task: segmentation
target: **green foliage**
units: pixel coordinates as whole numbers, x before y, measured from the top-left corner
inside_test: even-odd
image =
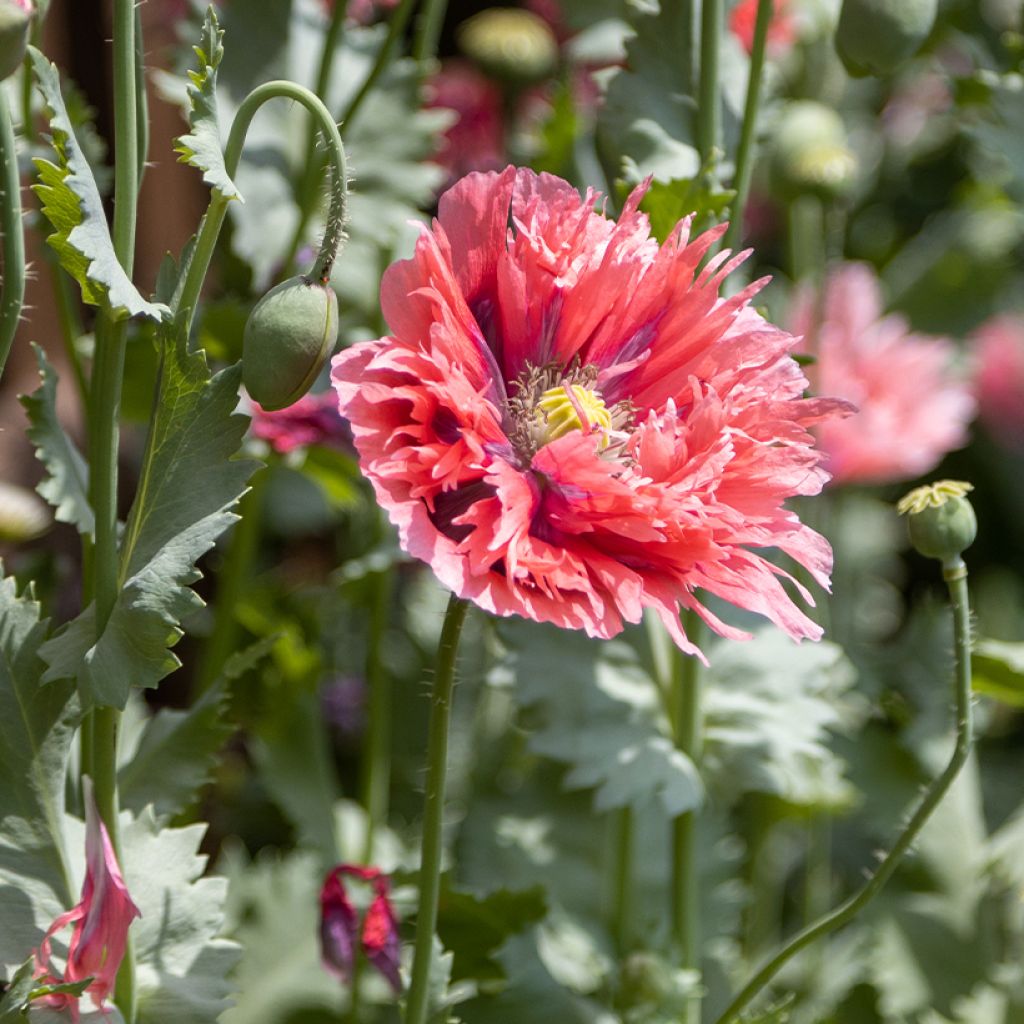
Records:
[[[95,526],[94,515],[88,499],[88,466],[80,453],[59,422],[56,410],[57,373],[49,362],[42,347],[34,346],[41,382],[39,387],[33,394],[20,397],[30,423],[27,435],[35,447],[36,455],[49,474],[36,487],[41,496],[55,508],[55,519],[74,525],[83,536],[92,537]]]
[[[241,194],[227,172],[221,147],[216,95],[218,70],[224,53],[222,42],[224,33],[220,28],[215,10],[211,5],[205,15],[200,44],[193,48],[199,60],[199,71],[188,71],[189,83],[187,93],[190,104],[189,117],[191,132],[179,138],[176,150],[180,155],[180,161],[202,171],[204,181],[228,199],[242,199]]]
[[[76,678],[84,705],[124,706],[131,684],[151,688],[180,664],[169,648],[182,636],[181,619],[202,604],[189,586],[201,576],[195,565],[236,517],[232,511],[257,464],[236,458],[247,420],[234,414],[241,372],[236,365],[211,376],[204,353],[188,350],[183,324],[161,329],[162,362],[157,403],[150,430],[135,501],[132,506],[121,547],[121,594],[100,639],[96,639],[93,606],[58,632],[41,650],[49,666],[45,680]]]
[[[655,797],[671,817],[700,805],[703,789],[692,761],[675,748],[667,733],[667,725],[659,708],[656,686],[643,669],[635,652],[622,642],[597,643],[576,632],[514,620],[500,624],[499,633],[510,653],[495,679],[514,683],[513,696],[527,712],[531,728],[528,741],[532,751],[571,767],[564,781],[566,788],[595,788],[594,805],[599,810],[642,804]],[[556,683],[551,680],[551,665],[560,666]]]
[[[981,640],[976,643],[972,661],[973,672],[972,685],[974,691],[985,694],[1013,707],[1024,707],[1024,643],[1014,643],[991,640]]]
[[[80,996],[92,981],[91,977],[79,982],[42,984],[36,982],[33,976],[35,964],[34,958],[31,958],[18,968],[7,990],[0,998],[0,1024],[16,1024],[20,1021],[28,1020],[27,1013],[33,1002],[47,995],[62,994]]]
[[[652,234],[663,242],[683,217],[693,214],[694,218],[691,232],[695,233],[720,220],[736,196],[734,191],[718,189],[710,184],[711,178],[703,172],[690,179],[679,179],[665,182],[656,180],[651,185],[640,205],[640,209],[647,213],[650,219]]]
[[[0,965],[20,964],[31,949],[37,947],[47,926],[57,914],[73,905],[72,888],[64,854],[64,782],[71,741],[80,716],[73,688],[63,682],[42,688],[39,681],[44,667],[37,652],[48,628],[30,594],[18,597],[13,578],[0,578],[0,821],[4,822],[0,838]]]
[[[30,55],[38,85],[48,109],[53,148],[58,158],[56,164],[42,159],[36,160],[41,182],[33,187],[41,199],[43,212],[56,231],[47,240],[58,255],[61,265],[80,285],[84,302],[107,308],[114,318],[142,315],[158,321],[168,313],[165,306],[144,300],[121,267],[114,251],[100,194],[90,166],[76,138],[74,126],[64,105],[57,68],[35,49],[30,47]]]

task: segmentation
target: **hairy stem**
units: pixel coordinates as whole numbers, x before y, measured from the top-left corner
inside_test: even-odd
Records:
[[[428,1010],[428,984],[439,898],[442,848],[442,832],[447,766],[448,736],[458,643],[468,607],[466,602],[452,595],[449,601],[439,643],[432,694],[427,757],[427,769],[419,892],[411,981],[405,1015],[405,1024],[425,1024]]]
[[[848,923],[877,895],[889,879],[931,815],[947,792],[969,756],[973,734],[971,696],[970,611],[967,584],[967,570],[960,559],[943,569],[951,599],[954,629],[955,657],[956,734],[955,747],[945,770],[931,784],[911,817],[891,848],[862,887],[838,907],[798,933],[766,962],[737,995],[715,1024],[731,1024],[748,1004],[766,987],[778,972],[792,957],[815,941]]]
[[[6,93],[0,91],[0,187],[0,229],[2,233],[3,277],[0,283],[0,376],[12,347],[23,307],[25,287],[25,260],[24,233],[22,221],[21,187],[13,125]]]

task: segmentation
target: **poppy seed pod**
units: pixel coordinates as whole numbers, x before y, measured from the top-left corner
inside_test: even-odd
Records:
[[[302,276],[296,276],[274,287],[254,307],[245,326],[243,342],[243,381],[250,396],[266,410],[272,411],[284,408],[296,402],[308,391],[335,345],[338,337],[338,311],[336,294],[330,285]]]
[[[0,80],[10,77],[20,65],[26,53],[33,8],[29,0],[0,0]]]
[[[460,26],[458,33],[459,46],[488,76],[514,86],[525,87],[541,81],[554,71],[558,61],[558,43],[545,20],[527,10],[512,8],[493,8],[476,14]]]
[[[800,195],[812,194],[826,200],[840,197],[847,192],[853,183],[857,168],[856,158],[848,145],[843,121],[836,111],[815,101],[801,100],[788,104],[776,129],[771,160],[771,172],[775,187],[787,198],[792,199]]]
[[[957,561],[962,552],[974,542],[977,532],[977,520],[973,509],[966,496],[973,487],[967,482],[944,480],[911,491],[897,504],[899,513],[908,515],[908,526],[911,543],[920,554],[947,563]]]
[[[835,37],[836,50],[850,74],[859,77],[891,74],[916,53],[932,30],[937,15],[937,0],[844,0],[840,14]]]

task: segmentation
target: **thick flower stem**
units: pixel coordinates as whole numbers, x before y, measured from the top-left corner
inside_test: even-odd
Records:
[[[345,153],[338,127],[324,103],[308,89],[290,81],[276,80],[261,85],[252,90],[241,103],[232,124],[224,154],[226,172],[231,176],[236,173],[247,131],[258,109],[267,101],[276,98],[290,99],[303,105],[314,116],[325,139],[332,169],[331,202],[328,222],[338,228],[326,236],[314,269],[315,274],[328,273],[341,239],[341,230],[347,219],[347,170]],[[185,311],[188,325],[192,322],[198,300],[227,211],[230,200],[215,188],[201,224],[194,249],[186,271],[182,275],[171,304],[174,312]]]
[[[428,983],[439,900],[443,818],[447,765],[448,736],[458,643],[468,607],[466,602],[452,595],[449,602],[439,642],[432,693],[427,756],[427,769],[418,907],[411,978],[404,1024],[425,1024],[428,1010]]]
[[[421,81],[425,78],[436,55],[440,36],[447,8],[447,0],[424,0],[417,20],[415,37],[411,54],[418,64]]]
[[[702,0],[701,13],[700,56],[698,110],[698,148],[702,164],[707,168],[720,145],[721,125],[721,101],[719,56],[723,18],[723,0]]]
[[[698,868],[696,853],[697,811],[689,811],[676,818],[672,827],[672,871],[671,880],[672,934],[681,957],[682,968],[694,971],[700,971],[700,902]],[[703,731],[702,710],[702,681],[701,664],[697,658],[674,651],[674,666],[671,686],[672,722],[676,747],[696,764],[700,764]],[[688,1000],[685,1019],[680,1024],[699,1024],[701,1004],[699,993],[694,993]],[[687,614],[686,633],[698,644],[700,623],[693,614]]]
[[[2,235],[3,275],[0,285],[0,374],[1,376],[14,340],[23,307],[25,286],[25,253],[20,190],[21,186],[17,158],[16,143],[10,110],[6,94],[0,91],[0,200],[0,231]]]
[[[755,147],[757,117],[759,109],[768,28],[773,14],[774,0],[759,0],[757,11],[749,69],[749,74],[740,139],[737,151],[734,180],[735,196],[730,213],[730,223],[724,239],[723,248],[736,251],[742,239],[744,213],[750,189]]]
[[[954,629],[956,718],[956,742],[951,758],[942,774],[934,780],[892,847],[860,890],[834,910],[801,931],[772,956],[731,1002],[715,1024],[732,1024],[743,1010],[770,982],[777,973],[792,957],[815,941],[848,923],[877,895],[889,879],[931,815],[945,795],[968,758],[972,743],[970,616],[966,568],[959,558],[943,568],[951,599]]]
[[[629,953],[632,939],[633,871],[634,835],[634,812],[632,806],[625,806],[615,813],[612,822],[614,836],[613,887],[613,913],[611,923],[613,935],[619,955],[624,956]]]

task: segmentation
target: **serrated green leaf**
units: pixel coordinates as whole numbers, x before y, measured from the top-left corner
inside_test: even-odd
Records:
[[[33,975],[35,963],[34,958],[30,958],[20,965],[11,979],[6,991],[0,997],[0,1024],[16,1024],[25,1020],[24,1012],[28,1007],[34,985]]]
[[[0,578],[0,819],[4,823],[0,838],[0,965],[18,965],[41,940],[45,930],[56,915],[74,903],[64,852],[64,795],[65,773],[72,738],[80,716],[73,688],[65,683],[40,688],[40,677],[44,667],[37,654],[48,627],[39,617],[39,605],[28,596],[17,596],[12,578]]]
[[[981,640],[975,645],[972,663],[972,687],[975,692],[983,693],[1013,707],[1024,707],[1024,643],[1015,643],[990,640]]]
[[[532,751],[571,766],[565,781],[566,788],[595,788],[595,808],[602,810],[641,804],[656,797],[671,817],[700,806],[704,790],[693,762],[673,746],[658,703],[656,686],[643,669],[635,652],[624,642],[598,643],[580,634],[514,619],[500,623],[499,633],[510,652],[501,670],[514,681],[514,697],[530,714],[529,744]],[[551,681],[550,665],[560,665],[557,685]]]
[[[236,458],[246,427],[246,417],[234,414],[240,383],[240,366],[230,367],[211,377],[204,352],[189,351],[183,322],[161,326],[162,361],[157,401],[135,498],[121,547],[121,592],[102,636],[96,640],[93,605],[59,632],[40,650],[49,667],[43,680],[76,679],[84,705],[125,706],[130,686],[152,687],[180,664],[170,649],[182,635],[181,618],[203,604],[190,586],[202,576],[195,565],[236,517],[233,511],[258,463]]]
[[[200,44],[193,48],[199,60],[199,71],[188,71],[190,83],[186,89],[190,103],[189,118],[191,132],[179,138],[175,149],[180,155],[180,161],[202,171],[204,181],[228,199],[243,199],[227,171],[221,145],[216,94],[217,74],[224,52],[222,41],[224,33],[220,26],[214,9],[211,5],[205,15]]]
[[[39,388],[30,395],[21,396],[21,401],[26,411],[30,424],[27,435],[34,445],[37,457],[49,473],[38,486],[37,491],[55,510],[55,519],[74,525],[82,535],[92,538],[95,527],[94,515],[88,497],[88,465],[62,427],[57,417],[56,406],[57,373],[47,359],[43,348],[34,345],[41,381]]]
[[[113,317],[144,316],[160,321],[168,312],[167,307],[144,300],[124,271],[115,253],[96,181],[76,137],[74,127],[63,101],[57,67],[31,46],[30,54],[38,86],[48,109],[52,143],[58,159],[56,164],[40,159],[36,160],[40,181],[34,188],[41,200],[43,212],[56,231],[46,240],[58,255],[61,265],[80,285],[84,302],[107,308]]]
[[[710,178],[702,173],[690,179],[676,179],[668,182],[654,181],[641,202],[640,209],[647,213],[650,219],[652,234],[663,243],[679,221],[689,215],[694,214],[692,230],[695,233],[718,221],[735,197],[735,191],[716,188],[709,184]]]

